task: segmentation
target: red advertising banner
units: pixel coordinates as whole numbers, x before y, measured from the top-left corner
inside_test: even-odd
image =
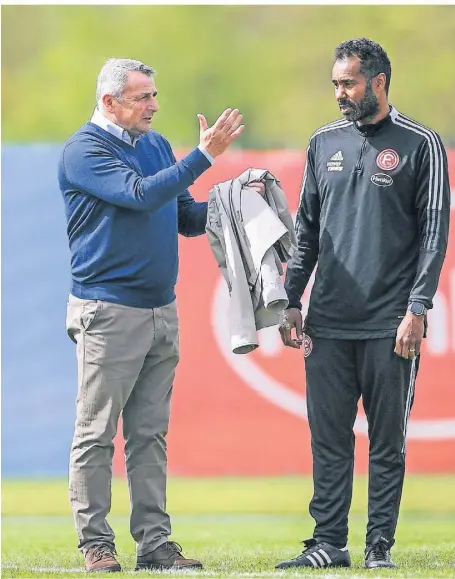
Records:
[[[180,273],[177,291],[181,333],[181,357],[175,384],[168,442],[170,474],[181,475],[259,475],[310,474],[312,466],[309,429],[306,417],[305,382],[303,351],[287,349],[281,343],[277,328],[268,328],[259,332],[260,348],[246,355],[233,355],[229,349],[228,292],[206,238],[202,238],[180,239]],[[447,255],[433,309],[429,315],[429,334],[424,344],[414,403],[408,429],[407,469],[411,472],[455,472],[455,230],[452,226]],[[247,152],[232,152],[217,159],[214,167],[201,177],[192,189],[195,199],[204,200],[213,184],[233,178],[249,167],[268,169],[280,180],[292,210],[296,212],[305,156],[299,151]],[[356,426],[356,471],[365,474],[368,464],[368,444],[366,419],[360,402]],[[452,221],[455,217],[455,150],[449,153],[452,191]],[[119,435],[114,462],[117,475],[124,472],[123,443]]]

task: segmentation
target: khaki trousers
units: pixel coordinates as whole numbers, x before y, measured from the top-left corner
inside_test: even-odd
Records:
[[[171,395],[176,366],[179,358],[177,309],[175,302],[161,308],[151,309],[134,308],[98,300],[83,300],[70,295],[67,310],[67,332],[77,346],[78,386],[76,421],[70,457],[70,499],[79,540],[79,548],[84,552],[95,544],[104,543],[114,547],[115,534],[106,519],[111,507],[111,485],[114,439],[120,414],[122,413],[126,466],[131,504],[130,531],[137,544],[137,554],[142,555],[153,550],[166,541],[171,531],[169,516],[166,512],[166,480],[167,462],[165,437],[168,429]]]

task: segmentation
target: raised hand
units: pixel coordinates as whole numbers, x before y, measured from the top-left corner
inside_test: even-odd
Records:
[[[216,157],[222,154],[243,131],[245,126],[241,124],[243,118],[238,109],[233,109],[227,108],[220,116],[212,127],[208,127],[207,121],[203,115],[197,114],[200,125],[200,147],[204,148],[212,157]]]

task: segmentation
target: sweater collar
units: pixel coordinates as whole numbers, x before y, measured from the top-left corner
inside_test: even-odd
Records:
[[[134,147],[140,138],[135,136],[133,137],[124,129],[118,125],[114,123],[105,117],[100,110],[96,106],[92,117],[91,122],[96,125],[113,135],[119,139]]]

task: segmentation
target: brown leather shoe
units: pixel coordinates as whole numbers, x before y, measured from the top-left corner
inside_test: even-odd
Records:
[[[114,556],[117,553],[112,548],[105,544],[99,544],[88,549],[85,554],[86,572],[118,572],[122,570],[120,565]]]
[[[182,547],[177,543],[173,541],[168,541],[161,545],[153,551],[141,556],[137,556],[137,565],[135,570],[138,571],[144,569],[200,569],[203,567],[200,561],[185,558],[182,554]]]

